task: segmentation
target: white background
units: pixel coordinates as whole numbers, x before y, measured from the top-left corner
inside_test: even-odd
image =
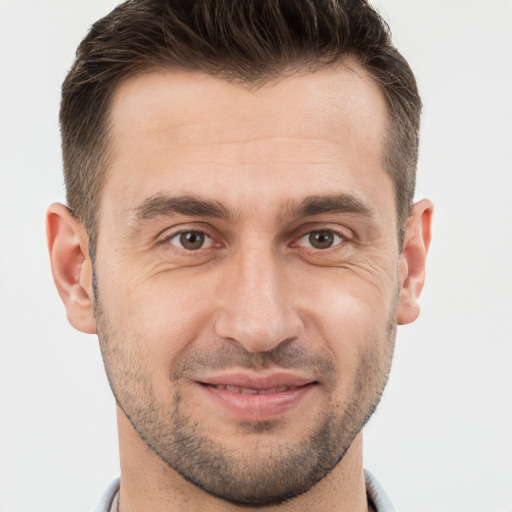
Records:
[[[417,198],[429,197],[436,203],[435,224],[421,318],[415,324],[399,329],[397,352],[390,383],[380,408],[368,426],[365,439],[365,466],[374,472],[402,512],[510,512],[512,508],[512,138],[512,5],[511,0],[379,0],[376,4],[391,24],[395,41],[417,75],[425,106]],[[61,82],[71,64],[75,48],[91,23],[113,7],[116,0],[0,0],[0,323],[0,512],[69,512],[90,510],[109,481],[119,473],[113,400],[104,375],[96,338],[75,332],[66,322],[65,312],[52,283],[44,236],[44,213],[49,202],[64,199],[57,117]]]

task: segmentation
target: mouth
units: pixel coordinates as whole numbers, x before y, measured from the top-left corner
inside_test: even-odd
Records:
[[[204,385],[213,387],[218,390],[224,390],[235,393],[244,394],[256,394],[261,395],[268,394],[281,393],[299,388],[303,386],[282,386],[265,389],[250,388],[232,385],[225,385],[221,384],[217,385],[201,383]],[[307,387],[307,384],[303,385]]]
[[[300,407],[306,396],[318,386],[318,381],[285,373],[276,373],[264,376],[251,375],[238,373],[215,376],[197,381],[207,398],[216,408],[220,405],[225,413],[238,419],[246,421],[263,421],[273,419]]]

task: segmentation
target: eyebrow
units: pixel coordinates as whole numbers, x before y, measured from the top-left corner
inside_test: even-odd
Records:
[[[296,218],[333,213],[342,213],[353,214],[365,217],[372,218],[376,217],[377,213],[374,207],[368,204],[354,195],[344,194],[326,195],[319,195],[309,196],[305,198],[299,203],[295,205],[290,205],[286,215],[292,218]]]
[[[174,214],[201,217],[218,218],[232,223],[241,217],[218,201],[205,199],[193,196],[173,196],[158,194],[148,198],[140,205],[133,210],[136,221],[142,222],[151,220],[158,217],[169,216]],[[341,193],[343,194],[307,196],[298,203],[290,202],[287,207],[283,217],[289,219],[299,218],[324,214],[340,213],[353,214],[369,218],[376,217],[376,209],[354,195]]]
[[[230,211],[218,201],[213,201],[190,196],[171,196],[158,194],[147,199],[139,206],[134,209],[134,215],[136,220],[141,221],[147,221],[158,217],[176,214],[217,218],[223,219],[229,221],[233,221],[234,217],[233,212]]]

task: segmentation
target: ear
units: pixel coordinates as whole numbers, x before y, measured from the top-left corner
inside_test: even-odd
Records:
[[[400,273],[400,287],[398,317],[398,325],[409,324],[418,318],[420,311],[418,302],[424,283],[426,258],[431,239],[431,225],[433,210],[433,204],[427,200],[422,200],[413,206],[411,215],[406,223],[403,252],[400,257],[399,269]]]
[[[47,238],[54,281],[66,309],[69,322],[78,330],[90,334],[96,333],[96,326],[94,317],[92,277],[92,265],[89,255],[88,238],[84,226],[74,217],[66,206],[54,202],[47,211]]]

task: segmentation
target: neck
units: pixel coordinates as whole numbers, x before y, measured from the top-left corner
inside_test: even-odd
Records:
[[[122,411],[118,410],[118,420],[121,470],[121,482],[119,512],[169,512],[173,511],[188,512],[200,510],[211,512],[248,512],[254,510],[261,512],[269,511],[290,512],[318,512],[327,510],[339,512],[363,512],[368,510],[362,463],[362,433],[358,434],[342,460],[329,474],[308,491],[285,503],[263,507],[237,506],[209,494],[187,481],[162,461],[139,437]]]

